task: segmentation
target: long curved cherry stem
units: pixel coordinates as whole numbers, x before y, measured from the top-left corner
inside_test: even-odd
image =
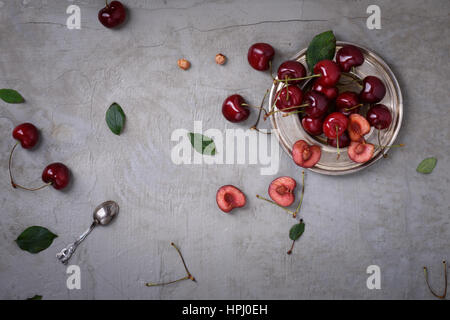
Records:
[[[274,79],[274,82],[284,82],[295,81],[299,81],[313,78],[320,77],[321,77],[321,74],[314,74],[309,76],[298,78],[292,78],[278,79]]]
[[[448,283],[447,276],[447,267],[445,259],[443,262],[444,272],[444,279],[445,283],[444,288],[444,293],[441,295],[436,294],[431,287],[428,280],[428,276],[427,267],[425,267],[423,268],[424,272],[425,280],[428,287],[431,293],[437,298],[441,299],[445,299],[446,298],[447,290],[447,281]]]
[[[181,252],[177,246],[172,242],[171,245],[175,248],[181,259],[184,267],[186,271],[187,275],[185,277],[175,280],[167,282],[155,283],[148,282],[146,285],[147,287],[160,286],[171,284],[181,281],[190,279],[191,280],[195,282],[197,281],[195,279],[189,271],[187,267]]]
[[[271,134],[271,132],[267,132],[259,130],[257,127],[259,123],[261,115],[261,112],[264,111],[265,115],[267,115],[267,111],[266,110],[263,106],[267,95],[269,91],[270,90],[266,90],[266,91],[261,102],[261,104],[259,108],[259,112],[258,117],[255,123],[250,129],[255,130],[261,133],[270,134]]]
[[[337,156],[336,160],[339,160],[340,156],[339,140],[338,130],[338,126],[337,125],[335,126],[336,130],[336,138],[337,152]]]
[[[15,183],[12,174],[12,162],[13,154],[15,149],[19,143],[18,141],[13,147],[10,153],[9,160],[9,166],[8,164],[10,178],[11,184],[13,188],[18,188],[29,191],[36,191],[44,188],[52,184],[51,182],[43,185],[39,187],[35,188],[28,188]]]
[[[282,206],[271,200],[261,196],[257,194],[256,197],[259,199],[264,200],[279,207],[285,211],[293,216],[294,216],[294,212],[293,212],[290,210]]]
[[[295,219],[297,215],[300,211],[304,196],[305,188],[305,173],[306,172],[302,171],[302,187],[300,199],[299,203],[293,215],[293,216]]]

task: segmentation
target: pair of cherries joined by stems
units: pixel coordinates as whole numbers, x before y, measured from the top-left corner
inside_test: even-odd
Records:
[[[42,179],[45,184],[36,188],[29,188],[21,186],[14,181],[11,168],[13,155],[15,149],[19,143],[25,149],[31,149],[39,142],[39,131],[32,123],[23,123],[14,128],[12,135],[14,139],[18,140],[11,151],[9,159],[9,171],[12,188],[18,188],[30,191],[36,191],[51,185],[58,190],[63,189],[70,183],[70,170],[63,164],[58,162],[52,163],[45,167],[42,173]]]

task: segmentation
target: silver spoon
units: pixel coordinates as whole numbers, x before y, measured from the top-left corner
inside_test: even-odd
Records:
[[[117,203],[113,201],[106,201],[101,204],[94,209],[93,216],[93,222],[89,228],[74,242],[69,245],[65,248],[60,251],[56,256],[63,264],[66,264],[73,254],[78,246],[90,233],[97,225],[106,225],[110,223],[113,218],[117,215],[119,211],[119,207]]]

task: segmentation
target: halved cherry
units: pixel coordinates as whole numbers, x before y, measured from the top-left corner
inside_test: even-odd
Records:
[[[321,148],[316,145],[308,145],[307,141],[302,140],[298,140],[298,141],[294,143],[292,151],[292,157],[295,163],[299,166],[306,168],[310,168],[314,166],[320,159],[321,155]]]
[[[372,157],[374,153],[375,148],[373,144],[367,143],[365,141],[359,142],[353,141],[347,149],[349,158],[355,162],[360,163],[364,163],[370,160]]]
[[[351,114],[349,118],[349,120],[347,130],[349,134],[350,139],[353,141],[361,141],[361,139],[365,134],[369,133],[371,127],[370,126],[369,122],[364,117],[359,114]]]
[[[275,201],[278,205],[286,207],[291,205],[295,199],[294,193],[293,193],[296,186],[296,181],[290,177],[284,176],[276,179],[272,181],[269,187],[268,191],[269,195],[273,201]]]
[[[217,192],[216,197],[216,201],[218,206],[222,211],[226,212],[230,212],[232,209],[242,207],[246,204],[246,197],[239,189],[232,185],[225,185],[220,188]]]

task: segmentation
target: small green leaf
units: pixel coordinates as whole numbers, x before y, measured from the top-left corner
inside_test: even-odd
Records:
[[[420,173],[427,174],[431,173],[435,167],[437,162],[437,159],[435,157],[431,157],[424,159],[418,166],[416,170],[416,171]]]
[[[113,103],[108,109],[106,113],[106,120],[107,124],[110,129],[114,134],[119,135],[122,131],[125,121],[125,115],[121,107],[121,106],[116,103]]]
[[[40,295],[34,295],[33,297],[25,299],[28,300],[42,300],[42,296]]]
[[[23,231],[15,241],[22,250],[25,250],[31,253],[37,253],[48,248],[51,244],[54,238],[58,237],[57,236],[44,227],[36,226],[32,226]]]
[[[195,150],[200,153],[206,155],[215,155],[216,153],[215,145],[214,141],[210,138],[201,134],[197,133],[192,133],[191,131],[188,135],[191,143]]]
[[[301,222],[292,226],[289,232],[289,238],[294,241],[298,240],[303,233],[305,229],[305,224],[303,221],[299,221]]]
[[[15,104],[24,102],[24,98],[16,91],[12,89],[0,89],[0,98],[4,101],[8,103]]]
[[[317,62],[324,60],[332,60],[334,56],[336,47],[336,39],[332,31],[330,30],[317,35],[313,38],[308,47],[306,55],[306,59],[309,69],[312,73],[312,71]]]

